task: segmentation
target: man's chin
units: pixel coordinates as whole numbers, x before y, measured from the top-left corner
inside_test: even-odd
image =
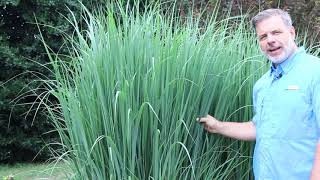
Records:
[[[279,64],[286,60],[286,57],[280,56],[271,56],[267,55],[267,57],[271,62],[275,64]]]

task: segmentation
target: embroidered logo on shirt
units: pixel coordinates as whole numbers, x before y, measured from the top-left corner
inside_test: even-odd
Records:
[[[295,85],[290,85],[285,89],[288,90],[298,90],[301,88],[299,86]]]

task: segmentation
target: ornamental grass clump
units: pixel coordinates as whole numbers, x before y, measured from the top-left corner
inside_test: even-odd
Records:
[[[55,81],[50,81],[51,93],[59,100],[59,106],[47,107],[60,135],[64,152],[63,158],[71,162],[75,179],[236,179],[250,179],[251,144],[227,139],[216,135],[207,134],[197,122],[196,118],[210,113],[221,119],[233,121],[240,120],[249,120],[252,114],[251,95],[253,83],[261,74],[266,66],[258,51],[255,38],[249,30],[245,17],[228,17],[222,20],[211,19],[206,25],[199,26],[200,19],[189,18],[183,22],[178,17],[163,15],[158,8],[146,9],[143,14],[135,10],[109,8],[106,12],[101,12],[94,15],[86,12],[85,17],[87,29],[83,30],[77,26],[76,19],[70,19],[75,29],[74,37],[68,37],[72,44],[71,61],[67,63],[60,60],[59,56],[50,56],[54,69]]]

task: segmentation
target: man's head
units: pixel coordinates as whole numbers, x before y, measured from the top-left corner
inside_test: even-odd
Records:
[[[257,14],[252,20],[252,24],[256,31],[261,51],[266,55],[269,60],[276,65],[284,61],[296,51],[297,47],[296,43],[294,42],[295,36],[295,31],[292,25],[292,21],[288,13],[279,9],[268,9]]]

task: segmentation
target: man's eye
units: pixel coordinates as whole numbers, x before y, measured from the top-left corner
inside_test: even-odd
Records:
[[[266,36],[260,36],[259,38],[260,42],[261,40],[265,40],[266,38]]]
[[[280,31],[276,31],[272,33],[275,35],[277,35],[281,33]]]

